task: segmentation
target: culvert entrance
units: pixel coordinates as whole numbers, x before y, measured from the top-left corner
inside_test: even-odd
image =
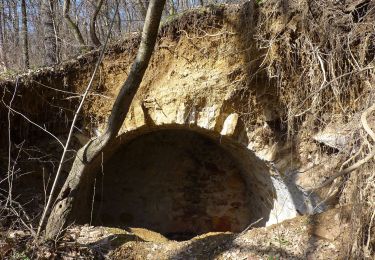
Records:
[[[160,233],[171,239],[180,240],[189,239],[197,235],[208,232],[221,231],[241,232],[250,224],[262,218],[258,225],[264,225],[271,209],[272,183],[268,178],[263,166],[253,164],[258,161],[254,158],[246,158],[246,152],[235,152],[238,147],[222,144],[202,134],[187,130],[160,130],[138,136],[120,147],[104,165],[103,172],[98,173],[96,183],[93,224],[120,227],[140,227],[149,229]],[[247,166],[239,163],[237,155],[247,162]]]

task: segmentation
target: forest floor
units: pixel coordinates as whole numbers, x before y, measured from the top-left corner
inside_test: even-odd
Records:
[[[129,228],[125,230],[116,228],[83,226],[73,226],[69,228],[62,238],[57,241],[37,246],[32,246],[30,236],[27,231],[2,231],[0,237],[0,258],[19,259],[154,259],[299,259],[327,259],[327,255],[332,259],[344,259],[350,236],[349,220],[350,212],[350,207],[332,209],[320,214],[307,216],[302,216],[267,227],[250,229],[238,234],[227,232],[216,232],[204,234],[187,241],[179,241],[169,240],[160,234],[146,229],[136,228]]]

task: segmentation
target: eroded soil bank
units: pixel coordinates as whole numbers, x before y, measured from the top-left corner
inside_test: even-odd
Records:
[[[304,29],[303,11],[290,3],[291,12],[283,16],[277,11],[248,3],[243,5],[213,6],[185,13],[162,26],[157,46],[141,87],[113,147],[104,153],[93,172],[96,178],[76,215],[77,223],[55,245],[46,245],[33,252],[41,257],[108,257],[115,259],[338,259],[350,254],[354,242],[347,239],[361,228],[352,223],[357,214],[365,213],[363,202],[358,203],[360,179],[371,176],[373,163],[349,176],[344,184],[330,185],[314,192],[309,190],[332,176],[348,157],[361,150],[363,132],[360,123],[361,106],[357,102],[367,100],[373,89],[371,72],[363,76],[370,87],[360,81],[352,91],[327,90],[311,102],[306,100],[315,90],[302,95],[297,76],[284,83],[285,75],[275,75],[274,65],[279,61],[284,37],[268,48],[264,48],[259,29],[267,27],[270,35],[280,35],[298,43],[304,38],[296,33]],[[50,186],[61,150],[57,140],[24,118],[31,120],[64,141],[79,95],[88,83],[98,52],[94,51],[54,68],[46,68],[20,76],[17,80],[0,81],[4,92],[3,105],[0,109],[1,123],[1,170],[6,173],[8,138],[8,112],[7,107],[14,93],[11,140],[15,148],[11,155],[16,163],[14,192],[35,225],[45,201],[44,189]],[[65,177],[76,150],[103,129],[117,93],[127,74],[139,41],[138,35],[132,35],[124,41],[113,45],[108,49],[88,100],[81,115],[68,161],[64,168]],[[1,240],[0,257],[10,254],[18,241],[30,237],[27,231],[18,232],[22,224],[11,226],[12,218],[5,218]],[[317,64],[304,79],[321,77],[321,66],[316,55]],[[315,103],[323,99],[336,100],[325,110],[316,109]],[[291,115],[293,111],[306,103],[312,106],[304,112]],[[370,183],[361,195],[367,198],[372,187]],[[374,115],[368,117],[369,126],[374,129]],[[367,257],[374,243],[369,237]],[[262,17],[269,17],[270,24],[260,22]],[[369,225],[362,231],[370,234],[373,230]],[[317,80],[318,88],[324,86]]]

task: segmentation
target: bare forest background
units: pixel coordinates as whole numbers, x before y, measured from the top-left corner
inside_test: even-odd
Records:
[[[71,58],[101,45],[108,32],[111,18],[115,14],[115,24],[109,41],[116,41],[142,29],[148,6],[148,0],[25,0],[1,0],[0,5],[0,73],[5,72],[12,74],[17,72],[44,66],[50,66]],[[209,4],[244,2],[239,0],[168,0],[163,13],[164,18],[172,17],[185,10]]]

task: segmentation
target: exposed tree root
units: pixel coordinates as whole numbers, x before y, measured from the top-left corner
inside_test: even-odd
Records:
[[[321,184],[313,188],[312,190],[315,190],[320,189],[327,186],[333,182],[336,179],[340,177],[350,173],[369,161],[374,158],[375,154],[375,149],[371,149],[373,150],[363,158],[350,166],[342,170],[341,170],[332,176]],[[375,134],[372,130],[368,124],[367,119],[368,115],[372,113],[375,109],[375,104],[373,104],[373,105],[363,112],[361,116],[361,122],[363,127],[368,134],[373,140],[375,143]]]

